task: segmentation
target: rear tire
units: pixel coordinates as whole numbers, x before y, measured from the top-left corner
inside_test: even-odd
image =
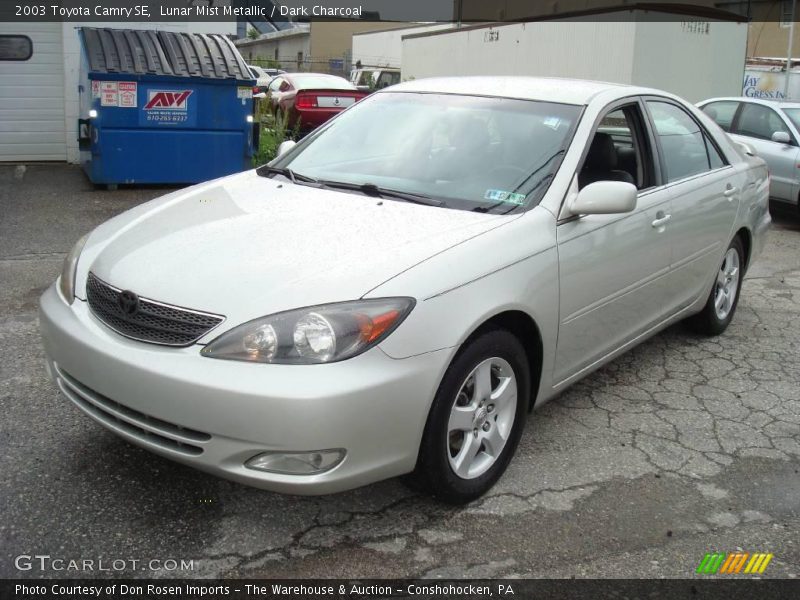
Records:
[[[688,323],[697,332],[705,335],[714,336],[722,334],[730,323],[738,305],[746,257],[741,239],[737,236],[732,241],[724,256],[721,264],[716,274],[714,283],[706,303],[702,311],[689,319]]]
[[[459,352],[444,375],[431,408],[421,444],[416,469],[410,477],[414,488],[423,490],[448,503],[465,504],[481,496],[493,486],[506,469],[517,447],[525,424],[530,393],[530,376],[526,352],[517,338],[506,330],[492,330],[481,334]]]

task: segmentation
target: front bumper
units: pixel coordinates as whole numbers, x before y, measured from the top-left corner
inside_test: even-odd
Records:
[[[245,484],[284,493],[325,494],[353,488],[413,470],[429,407],[450,357],[448,349],[400,360],[390,358],[377,347],[352,359],[333,364],[308,366],[252,364],[200,357],[200,346],[173,349],[132,341],[109,330],[91,314],[86,303],[77,299],[71,307],[65,303],[53,284],[40,300],[40,324],[51,373],[63,394],[96,421],[131,442],[166,457]],[[283,475],[252,470],[243,465],[249,458],[266,451],[300,452],[340,448],[348,451],[343,461],[331,471],[314,475]]]

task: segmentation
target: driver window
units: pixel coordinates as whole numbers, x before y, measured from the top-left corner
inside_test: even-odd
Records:
[[[645,142],[641,133],[641,114],[638,104],[631,104],[610,111],[602,118],[593,137],[582,167],[577,177],[580,189],[596,181],[621,181],[633,184],[640,190],[651,186],[653,179],[652,162],[649,158],[650,154],[644,151]]]

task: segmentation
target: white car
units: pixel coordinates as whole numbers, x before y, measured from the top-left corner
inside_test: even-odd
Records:
[[[252,74],[256,79],[256,84],[255,88],[259,91],[255,93],[265,93],[267,88],[272,80],[278,75],[284,73],[285,71],[279,69],[262,67],[255,65],[247,65]]]
[[[265,167],[178,191],[117,216],[83,238],[68,255],[61,276],[41,299],[41,328],[52,374],[61,392],[90,417],[127,440],[167,457],[243,483],[281,492],[307,494],[331,493],[407,473],[446,502],[468,502],[489,489],[510,463],[530,410],[559,394],[572,383],[668,325],[689,316],[702,333],[721,334],[734,316],[743,274],[763,246],[769,222],[767,170],[762,160],[744,155],[701,110],[658,90],[570,80],[496,77],[418,80],[375,93],[348,109]]]

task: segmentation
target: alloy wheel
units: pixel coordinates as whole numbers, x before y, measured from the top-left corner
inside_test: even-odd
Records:
[[[496,461],[503,451],[512,429],[517,409],[518,395],[516,376],[510,364],[502,358],[493,357],[483,361],[477,365],[462,384],[452,406],[448,424],[447,447],[449,463],[454,473],[462,479],[474,479],[485,473]]]
[[[740,267],[739,254],[735,248],[729,248],[725,256],[717,276],[715,289],[714,306],[716,315],[719,320],[723,321],[728,317],[734,304],[738,290],[738,286],[740,274]]]

